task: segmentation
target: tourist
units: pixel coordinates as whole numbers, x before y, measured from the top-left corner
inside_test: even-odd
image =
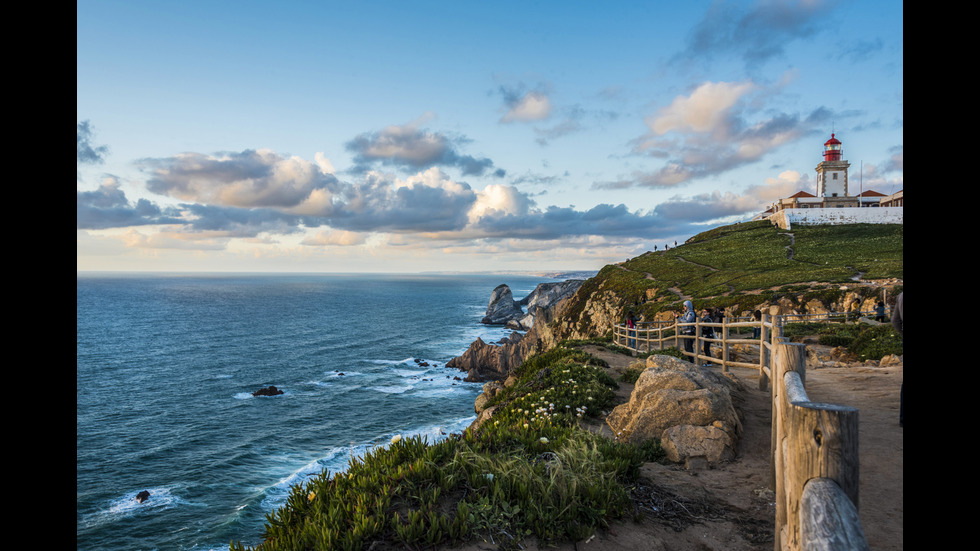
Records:
[[[636,319],[634,315],[633,311],[629,311],[626,318],[626,324],[628,336],[628,348],[635,348],[636,323]]]
[[[874,319],[880,323],[884,323],[885,319],[885,304],[883,301],[879,301],[876,306],[875,311],[876,315]]]
[[[753,328],[753,339],[759,339],[761,335],[761,324],[762,314],[761,310],[756,309],[753,313],[754,320],[760,324]]]
[[[904,323],[903,316],[903,297],[904,291],[898,295],[892,311],[891,322],[893,326],[899,333],[904,341],[904,334],[903,327]],[[903,407],[904,401],[903,397],[904,381],[900,388],[900,416],[899,423],[900,427],[903,427]]]
[[[686,325],[680,329],[681,335],[684,335],[684,349],[689,357],[689,361],[696,363],[696,358],[694,352],[695,329],[694,325]],[[693,304],[689,299],[684,302],[684,313],[678,318],[678,322],[684,324],[693,324],[696,320],[696,315],[693,308]]]
[[[714,339],[714,329],[710,326],[704,326],[701,330],[703,354],[705,357],[705,363],[701,365],[704,367],[711,367],[711,362],[707,359],[711,357],[711,342],[709,339]],[[702,312],[701,323],[715,323],[716,321],[713,309],[709,308],[705,308]]]

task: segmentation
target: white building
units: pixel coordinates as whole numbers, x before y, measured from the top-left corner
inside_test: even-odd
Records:
[[[833,135],[824,145],[824,160],[817,165],[817,195],[802,191],[778,201],[754,219],[768,219],[782,228],[789,229],[793,223],[806,225],[860,223],[903,223],[903,190],[891,195],[885,195],[872,190],[852,194],[848,178],[849,162],[843,159],[842,143]]]

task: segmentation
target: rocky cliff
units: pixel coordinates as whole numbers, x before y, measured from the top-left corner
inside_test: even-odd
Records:
[[[561,297],[554,301],[537,303],[534,310],[533,325],[523,337],[516,333],[505,343],[491,344],[477,339],[464,354],[449,361],[445,366],[467,371],[466,381],[477,382],[504,379],[530,355],[548,350],[563,339],[591,339],[608,335],[614,324],[621,323],[630,310],[637,312],[640,321],[671,320],[685,297],[677,297],[676,301],[661,304],[655,311],[650,304],[638,304],[630,299],[629,293],[615,287],[614,279],[597,277],[584,283],[578,282],[572,294],[555,293],[552,297]],[[779,315],[800,314],[817,314],[872,311],[883,291],[902,284],[901,280],[856,283],[849,285],[823,285],[775,294],[748,294],[738,297],[723,297],[725,305],[719,305],[728,317],[750,318],[756,309],[768,312],[773,305]],[[499,287],[493,293],[495,298],[510,296],[510,289],[503,290]],[[711,301],[696,301],[696,307],[711,305]]]
[[[468,372],[465,381],[476,382],[505,379],[512,370],[521,364],[526,357],[549,349],[557,343],[557,338],[554,332],[556,319],[561,317],[567,304],[573,300],[574,294],[570,296],[559,293],[552,295],[553,302],[546,303],[539,301],[534,311],[532,327],[524,335],[514,334],[505,342],[490,345],[479,338],[473,342],[464,354],[447,362],[445,366]]]
[[[549,308],[553,305],[575,293],[585,280],[572,279],[560,282],[546,283],[539,284],[530,294],[519,301],[514,300],[512,292],[508,285],[504,284],[498,285],[492,292],[486,313],[481,322],[485,324],[500,325],[505,325],[509,328],[517,330],[529,330],[533,327],[535,317],[538,312]],[[526,314],[523,307],[527,308]]]

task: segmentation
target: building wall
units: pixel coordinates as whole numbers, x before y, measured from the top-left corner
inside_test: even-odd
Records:
[[[782,229],[790,230],[793,225],[829,225],[863,223],[882,224],[903,224],[903,207],[877,207],[875,208],[828,208],[806,209],[786,209],[776,212],[769,218],[772,223]]]

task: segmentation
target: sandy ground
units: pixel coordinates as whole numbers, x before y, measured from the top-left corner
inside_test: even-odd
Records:
[[[564,551],[605,551],[638,550],[691,551],[721,550],[732,551],[773,549],[775,505],[769,465],[771,421],[771,405],[768,393],[759,390],[757,370],[736,369],[734,373],[744,388],[736,403],[743,417],[743,434],[735,461],[717,467],[694,472],[678,465],[646,464],[634,493],[639,520],[628,519],[616,522],[610,529],[587,540],[544,549]],[[884,368],[858,367],[808,369],[806,387],[811,400],[858,407],[859,411],[860,488],[859,514],[869,546],[874,551],[903,549],[903,429],[898,426],[899,391],[903,377],[903,367],[899,366]],[[633,359],[599,349],[591,349],[593,353],[609,362],[612,371],[621,371]],[[466,551],[499,549],[493,542],[466,545]],[[620,400],[627,400],[633,386],[621,384]],[[520,546],[531,551],[539,548],[533,542],[524,541]],[[594,430],[603,430],[603,425],[595,425]]]

